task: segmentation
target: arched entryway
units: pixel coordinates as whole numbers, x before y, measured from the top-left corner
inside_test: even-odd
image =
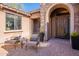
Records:
[[[51,37],[55,37],[64,38],[68,38],[68,40],[70,35],[73,31],[74,33],[74,13],[73,6],[70,4],[52,4],[48,9],[46,13],[46,18],[45,27],[45,31],[46,37],[45,35],[46,39],[47,39]],[[69,36],[66,36],[67,35]]]
[[[50,17],[49,24],[48,22],[49,27],[48,31],[49,35],[51,38],[55,38],[68,39],[70,38],[70,29],[69,31],[70,27],[70,18],[69,20],[70,15],[68,10],[64,8],[59,8],[55,9],[55,10],[51,12]]]

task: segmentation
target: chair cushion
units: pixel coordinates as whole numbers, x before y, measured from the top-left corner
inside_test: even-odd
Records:
[[[4,42],[7,43],[15,44],[16,40],[9,40],[7,41]]]
[[[39,34],[33,34],[31,40],[29,41],[37,41],[38,35]]]
[[[35,46],[37,42],[31,41],[30,41],[26,43],[28,46]]]

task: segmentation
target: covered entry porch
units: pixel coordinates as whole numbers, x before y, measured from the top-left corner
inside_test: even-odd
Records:
[[[69,20],[70,15],[67,9],[63,8],[59,8],[55,9],[55,10],[51,12],[49,21],[48,26],[48,30],[49,38],[55,38],[68,39],[70,38],[70,18]]]
[[[39,10],[35,10],[31,12],[31,17],[30,17],[32,21],[32,34],[38,34],[40,31],[40,10],[38,9]]]
[[[71,39],[70,36],[73,31],[74,33],[74,11],[72,5],[68,4],[64,4],[63,2],[63,4],[59,3],[60,4],[53,4],[47,9],[46,14],[45,28],[45,32],[46,36],[45,34],[45,39],[47,39],[47,40],[53,37],[54,38],[60,38],[63,39],[61,38],[68,39],[69,39],[71,43]]]

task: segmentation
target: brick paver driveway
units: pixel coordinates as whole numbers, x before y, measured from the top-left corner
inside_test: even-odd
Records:
[[[48,43],[50,43],[49,46],[40,48],[38,50],[30,48],[28,49],[24,49],[20,48],[7,50],[6,53],[4,50],[6,49],[2,50],[4,52],[1,52],[2,47],[1,49],[0,47],[0,55],[4,55],[13,56],[79,56],[79,50],[76,50],[72,49],[70,44],[69,40],[61,39],[51,39],[53,40],[49,40]]]

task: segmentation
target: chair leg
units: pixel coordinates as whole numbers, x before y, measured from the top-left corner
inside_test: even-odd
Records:
[[[38,47],[39,49],[38,45],[34,46],[36,47],[36,52],[38,52]]]
[[[28,47],[26,44],[25,46],[26,50]]]
[[[21,48],[23,48],[24,44],[22,42],[21,44]]]
[[[14,48],[16,49],[16,44],[14,44]]]

